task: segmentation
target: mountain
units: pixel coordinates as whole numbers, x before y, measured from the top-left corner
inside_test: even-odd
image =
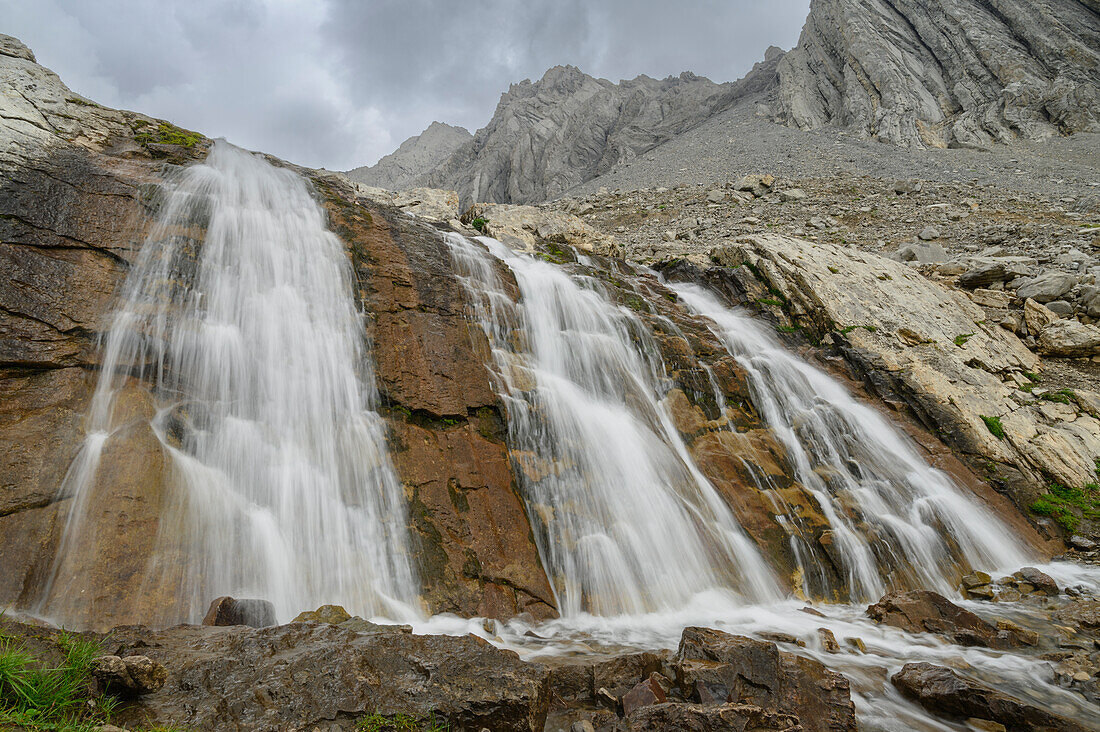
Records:
[[[1084,131],[1100,131],[1100,0],[813,0],[799,44],[787,54],[773,47],[748,75],[737,82],[718,84],[689,73],[659,81],[643,76],[616,84],[586,75],[572,66],[551,68],[540,81],[515,84],[502,96],[490,123],[445,158],[422,162],[403,152],[411,140],[390,157],[401,158],[401,178],[371,177],[372,184],[387,187],[430,186],[457,190],[464,206],[472,202],[528,203],[552,199],[706,123],[730,108],[744,106],[748,115],[805,131],[834,126],[860,137],[912,148],[987,147],[1020,139],[1037,140]]]
[[[457,190],[464,205],[474,201],[522,203],[549,199],[653,148],[695,126],[750,91],[770,83],[779,55],[777,51],[742,82],[718,84],[690,73],[659,80],[644,76],[616,83],[590,76],[571,66],[554,66],[537,83],[527,80],[513,85],[501,98],[491,122],[437,166],[420,168],[420,173],[402,179],[405,185],[423,185]],[[367,182],[351,172],[354,179]]]
[[[798,46],[779,63],[778,112],[781,121],[806,130],[830,124],[851,129],[862,135],[905,146],[984,146],[1017,138],[1042,139],[1061,134],[1100,130],[1100,3],[1096,0],[814,0]]]
[[[419,135],[408,138],[392,153],[383,157],[373,166],[364,166],[348,171],[347,175],[354,180],[368,185],[395,190],[412,187],[418,177],[432,170],[473,137],[467,129],[435,121]]]

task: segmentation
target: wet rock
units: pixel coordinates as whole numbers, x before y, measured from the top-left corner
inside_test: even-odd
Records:
[[[334,624],[340,624],[353,618],[343,607],[336,605],[324,605],[313,611],[306,611],[301,613],[295,617],[293,622],[308,622]]]
[[[926,663],[909,663],[891,678],[892,683],[906,696],[916,701],[933,714],[953,719],[975,718],[1002,724],[1009,729],[1029,730],[1038,729],[1058,730],[1064,732],[1084,732],[1087,728],[1075,722],[1026,703],[958,674],[952,670]]]
[[[959,607],[937,593],[924,590],[889,593],[867,609],[867,615],[875,621],[913,633],[931,632],[944,636],[961,645],[1003,648],[1011,646],[1010,640],[993,626],[971,612]]]
[[[841,649],[833,633],[830,629],[824,627],[816,629],[823,649],[828,653],[839,653]]]
[[[653,673],[650,677],[636,685],[622,697],[621,704],[623,716],[629,716],[636,710],[642,707],[665,702],[667,699],[666,692],[662,685],[660,674]]]
[[[1054,614],[1054,618],[1063,623],[1079,629],[1090,630],[1100,629],[1100,600],[1078,601],[1058,610]]]
[[[1049,596],[1056,596],[1060,594],[1060,590],[1056,582],[1046,574],[1034,567],[1023,567],[1014,575],[1033,586],[1035,590]]]
[[[272,626],[276,624],[274,605],[268,601],[259,599],[237,599],[227,596],[214,599],[202,621],[203,625],[220,626],[245,625],[256,628]]]
[[[533,732],[542,729],[549,705],[549,672],[543,665],[523,663],[514,652],[499,650],[477,637],[420,636],[387,629],[365,634],[326,624],[293,623],[270,628],[179,626],[160,631],[131,627],[118,630],[112,638],[122,656],[136,648],[173,670],[170,680],[158,693],[139,697],[116,717],[126,727],[166,725],[197,729],[243,729],[265,731],[330,728],[335,718],[351,719],[373,713],[385,715],[402,714],[421,720],[431,715],[457,729]]]
[[[124,696],[133,696],[153,693],[160,690],[165,684],[168,678],[167,668],[143,655],[129,655],[121,657],[117,655],[106,655],[93,660],[91,670],[93,676],[105,691]]]
[[[782,652],[773,644],[705,628],[686,628],[683,634],[677,654],[672,664],[681,693],[686,698],[703,703],[728,703],[751,704],[767,710],[797,716],[805,730],[854,730],[856,722],[847,679],[811,659]]]
[[[681,730],[695,732],[798,732],[807,728],[799,725],[798,718],[772,710],[763,709],[755,705],[737,704],[703,705],[697,704],[661,704],[640,709],[619,724],[615,729],[621,732],[666,732],[670,730]]]

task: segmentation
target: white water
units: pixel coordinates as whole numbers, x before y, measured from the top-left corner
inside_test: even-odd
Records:
[[[375,411],[374,379],[361,318],[353,304],[350,265],[340,240],[326,229],[325,216],[302,178],[224,142],[217,142],[205,163],[186,168],[169,192],[156,228],[144,245],[126,283],[103,349],[103,366],[88,419],[86,444],[68,474],[61,494],[74,497],[53,581],[45,594],[43,612],[61,612],[78,598],[67,598],[66,559],[88,527],[89,496],[102,450],[118,426],[111,417],[117,394],[134,375],[154,381],[159,410],[152,426],[172,460],[170,497],[161,519],[157,556],[150,558],[148,584],[179,583],[180,606],[167,610],[167,620],[198,620],[212,598],[227,594],[271,600],[281,621],[324,603],[336,603],[363,615],[416,616],[417,586],[406,549],[404,497],[387,455],[383,422]]]
[[[840,383],[783,348],[763,326],[740,312],[725,307],[711,294],[694,284],[669,284],[687,306],[713,323],[712,330],[746,370],[754,402],[783,445],[798,480],[816,501],[834,533],[834,544],[843,563],[852,599],[874,600],[883,595],[891,576],[896,586],[930,588],[954,596],[958,573],[973,568],[1013,571],[1035,560],[1023,542],[988,508],[953,485],[949,477],[925,463],[909,442],[876,411],[857,402]],[[806,595],[822,595],[824,587],[803,587]],[[803,575],[807,583],[818,574],[806,566]],[[790,522],[792,541],[803,541]]]
[[[670,610],[703,590],[725,590],[733,604],[776,598],[780,592],[770,569],[714,488],[697,469],[660,399],[668,383],[659,354],[647,330],[627,309],[612,304],[593,285],[547,262],[517,253],[487,237],[473,243],[456,234],[446,234],[458,274],[463,278],[494,353],[499,391],[506,404],[511,448],[542,556],[564,617],[586,612],[604,616]],[[508,267],[518,283],[519,303],[513,302],[496,270],[498,260]]]

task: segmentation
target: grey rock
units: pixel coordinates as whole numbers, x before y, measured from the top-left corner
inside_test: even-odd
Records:
[[[910,147],[983,147],[1017,138],[1044,139],[1065,133],[1100,130],[1100,14],[1096,0],[999,0],[993,3],[980,0],[814,0],[798,45],[779,62],[778,116],[783,122],[806,130],[828,125],[847,127],[860,135]]]
[[[927,226],[918,233],[918,238],[924,241],[930,241],[941,237],[940,230],[934,226]]]
[[[939,243],[922,241],[906,244],[900,247],[897,252],[898,261],[915,261],[919,263],[936,263],[948,261],[949,255]]]
[[[974,289],[982,287],[987,287],[992,284],[1005,281],[1007,274],[1005,264],[998,262],[982,262],[973,267],[960,276],[957,281],[958,286],[965,289]]]
[[[805,199],[807,196],[806,192],[800,188],[794,188],[790,189],[786,189],[779,192],[780,199],[784,202],[791,202]]]
[[[348,177],[357,182],[390,190],[399,190],[413,187],[417,179],[433,170],[464,144],[474,137],[465,128],[434,122],[419,135],[408,138],[392,153],[383,157],[375,165],[356,168],[347,172]]]
[[[1100,287],[1094,286],[1083,287],[1078,299],[1082,309],[1086,315],[1092,318],[1100,318]]]
[[[1046,303],[1058,299],[1070,291],[1077,283],[1077,278],[1069,274],[1058,272],[1052,272],[1033,279],[1017,289],[1017,297],[1021,299],[1031,298],[1039,302]]]
[[[720,203],[726,200],[727,194],[724,190],[716,189],[708,192],[705,200],[709,203]]]
[[[1065,300],[1057,300],[1046,303],[1046,307],[1060,317],[1065,317],[1071,315],[1074,311],[1074,306]]]
[[[1063,319],[1050,324],[1040,333],[1037,342],[1037,349],[1042,355],[1068,357],[1080,357],[1100,355],[1100,327],[1084,324],[1072,319]]]

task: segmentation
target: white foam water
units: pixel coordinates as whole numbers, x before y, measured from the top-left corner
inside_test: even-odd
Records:
[[[795,475],[828,520],[852,599],[876,600],[888,589],[919,586],[953,596],[959,573],[974,569],[1013,571],[1037,558],[990,509],[954,485],[948,475],[927,465],[907,439],[875,410],[856,401],[839,382],[788,351],[762,325],[741,312],[725,307],[710,293],[695,284],[669,284],[684,304],[711,323],[711,329],[745,369],[753,400],[784,447]],[[822,595],[827,588],[807,586],[818,574],[808,565],[803,573],[806,595]],[[803,541],[794,522],[787,522],[792,542]],[[895,587],[888,587],[886,578],[893,578]]]
[[[177,583],[178,607],[169,608],[163,621],[198,620],[212,598],[226,594],[272,600],[281,621],[323,603],[337,603],[363,615],[417,616],[418,587],[407,553],[404,497],[388,457],[362,321],[352,298],[350,264],[340,240],[326,228],[325,214],[300,176],[219,140],[204,163],[185,168],[169,190],[156,224],[128,277],[103,346],[103,365],[88,419],[88,439],[64,484],[61,494],[74,497],[53,579],[44,596],[43,613],[64,616],[67,589],[66,562],[96,508],[87,500],[102,450],[118,427],[112,414],[118,392],[135,376],[153,382],[159,410],[152,426],[171,459],[169,498],[160,520],[160,539],[147,573],[149,584]]]

